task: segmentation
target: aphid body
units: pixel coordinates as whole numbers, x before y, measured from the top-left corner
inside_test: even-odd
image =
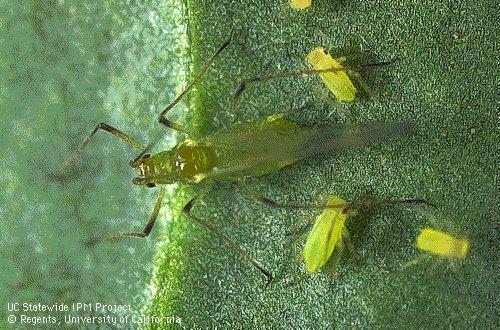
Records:
[[[291,8],[296,9],[306,9],[310,7],[312,3],[312,0],[290,0],[289,3]]]
[[[284,119],[280,116],[273,116],[261,121],[256,120],[241,122],[195,141],[191,139],[186,139],[171,150],[166,150],[139,160],[134,166],[140,174],[132,180],[134,184],[153,186],[157,184],[168,184],[176,182],[191,183],[198,183],[202,181],[221,181],[262,175],[276,171],[301,159],[331,154],[352,148],[365,146],[395,134],[408,128],[403,124],[381,124],[383,123],[343,126],[328,125],[309,127],[305,127]]]
[[[461,259],[465,258],[470,247],[470,243],[468,239],[464,238],[456,238],[446,233],[430,228],[425,228],[421,230],[416,242],[416,247],[421,250],[429,253],[455,259]]]
[[[306,59],[312,66],[315,70],[339,69],[338,71],[326,72],[318,74],[330,90],[336,97],[340,101],[354,101],[357,90],[346,72],[339,61],[335,59],[329,54],[328,55],[322,47],[316,48],[307,55]]]

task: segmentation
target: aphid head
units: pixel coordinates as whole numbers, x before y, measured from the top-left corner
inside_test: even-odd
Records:
[[[133,178],[132,183],[135,185],[144,185],[150,188],[154,187],[158,184],[168,184],[173,183],[176,181],[171,172],[171,168],[169,160],[170,158],[169,151],[164,151],[154,155],[146,154],[132,165],[138,172],[137,177]]]

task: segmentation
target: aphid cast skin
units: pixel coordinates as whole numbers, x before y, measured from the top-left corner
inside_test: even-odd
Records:
[[[339,206],[338,208],[329,208],[324,210],[315,221],[314,225],[308,237],[304,248],[302,254],[308,272],[313,273],[326,264],[334,252],[341,254],[344,246],[343,240],[348,234],[345,227],[345,223],[349,215],[347,208],[347,202],[341,198],[329,195],[327,199],[326,205],[330,207]]]
[[[464,259],[466,256],[470,247],[470,243],[468,239],[464,238],[456,238],[446,233],[430,228],[425,228],[421,230],[416,242],[416,247],[421,250],[429,253],[442,256],[453,259]]]
[[[341,65],[339,61],[335,59],[329,54],[328,55],[322,47],[316,48],[307,55],[306,59],[311,66],[316,70],[323,70],[335,68],[340,69],[337,71],[327,72],[319,74],[321,78],[330,90],[336,97],[340,101],[352,101],[355,99],[355,95],[357,91],[351,80]]]
[[[309,8],[312,4],[312,0],[290,0],[289,3],[291,8],[300,10]]]

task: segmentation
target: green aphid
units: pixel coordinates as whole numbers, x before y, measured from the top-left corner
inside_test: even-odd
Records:
[[[104,130],[142,152],[129,163],[136,171],[137,175],[132,181],[134,185],[151,187],[179,182],[191,185],[196,189],[200,184],[221,181],[228,181],[240,184],[245,178],[258,176],[277,171],[302,159],[331,155],[353,148],[366,146],[407,131],[411,126],[404,123],[377,123],[343,126],[333,125],[303,126],[285,119],[283,114],[264,119],[238,123],[215,133],[197,139],[187,138],[171,149],[152,154],[150,152],[166,133],[162,132],[147,147],[134,138],[110,125],[103,123],[97,125],[91,133],[63,166],[57,176],[61,176],[70,167],[99,130]],[[208,222],[191,214],[192,209],[199,198],[199,193],[184,206],[183,213],[203,226],[224,241],[270,280],[272,275],[233,241]],[[195,79],[172,103],[161,112],[158,121],[166,127],[191,135],[188,129],[167,119],[166,115],[203,77],[216,58],[229,44],[229,39],[217,51]],[[326,70],[303,70],[296,72],[288,72],[251,78],[242,81],[237,89],[233,99],[233,106],[250,83],[263,82],[277,78],[283,78],[324,73]],[[146,225],[141,232],[132,231],[122,232],[106,237],[107,239],[127,236],[140,237],[147,237],[153,227],[161,206],[163,195],[161,190],[157,201]],[[259,200],[271,207],[290,207],[275,202],[254,192],[250,193]]]

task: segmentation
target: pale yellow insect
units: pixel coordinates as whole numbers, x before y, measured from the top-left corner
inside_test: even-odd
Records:
[[[336,97],[340,101],[354,101],[357,90],[341,64],[342,60],[334,59],[329,53],[328,55],[322,47],[316,48],[307,55],[306,59],[311,66],[316,70],[326,70],[335,68],[340,70],[329,72],[321,73],[320,76],[329,89]]]
[[[470,243],[467,238],[456,238],[446,233],[430,228],[425,228],[421,230],[416,242],[416,247],[421,250],[429,253],[453,259],[464,259],[469,251]]]
[[[290,0],[289,3],[290,7],[294,9],[305,9],[309,8],[312,4],[312,0]]]
[[[437,229],[427,227],[422,229],[421,229],[414,245],[418,249],[423,252],[420,256],[402,266],[401,271],[426,259],[434,258],[435,260],[432,267],[429,270],[430,273],[440,262],[445,260],[449,261],[451,266],[456,270],[458,265],[456,262],[464,260],[467,256],[469,252],[471,244],[469,239],[464,237],[460,238],[455,237],[447,233]]]
[[[348,205],[346,201],[338,197],[330,195],[327,199],[326,205],[330,207],[338,206],[338,208],[327,208],[318,216],[311,231],[308,236],[306,243],[302,252],[302,256],[305,262],[306,268],[309,273],[313,273],[326,264],[334,252],[339,259],[344,247],[344,240],[348,233],[345,225],[346,219],[354,212],[346,210]]]

